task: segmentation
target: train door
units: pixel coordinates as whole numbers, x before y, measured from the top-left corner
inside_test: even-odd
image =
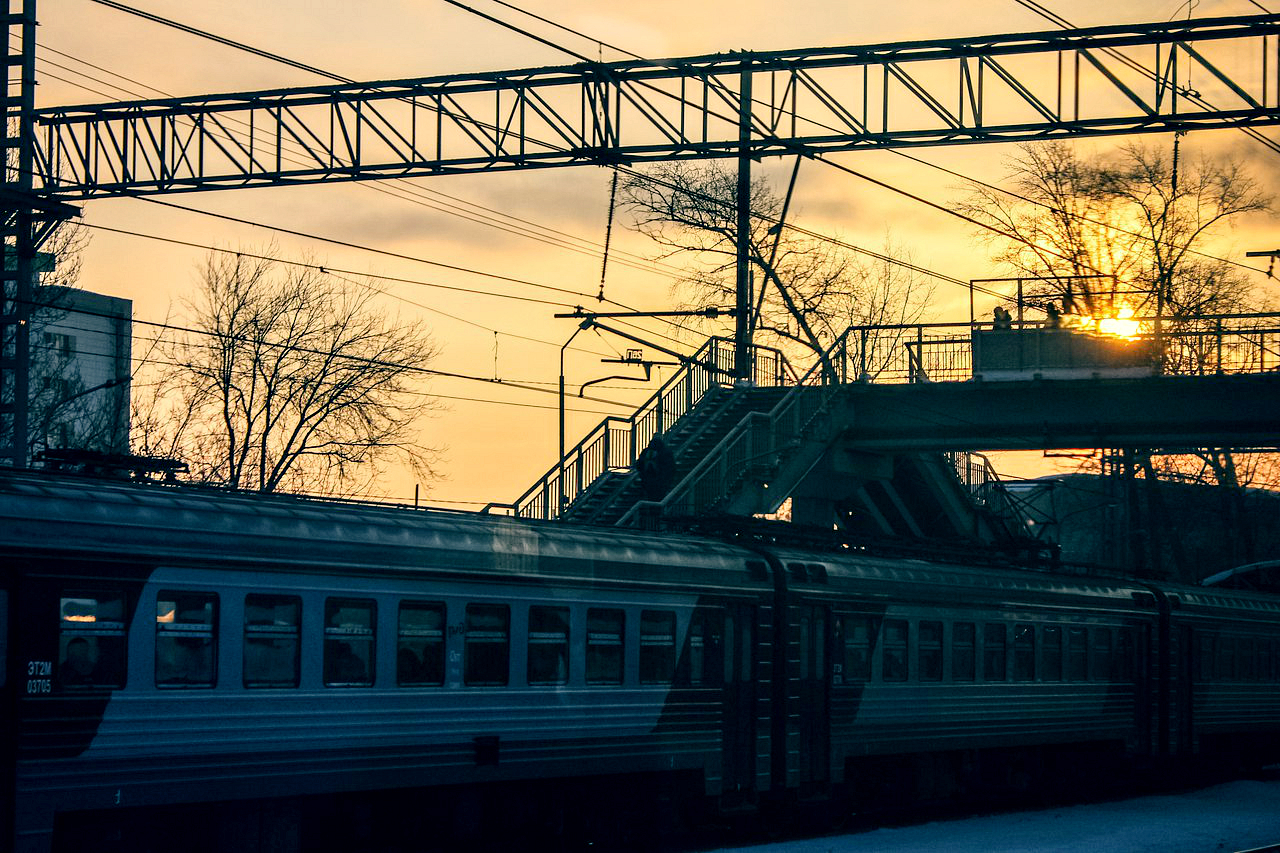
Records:
[[[1132,639],[1128,648],[1121,651],[1127,655],[1127,664],[1133,677],[1135,690],[1135,737],[1134,752],[1139,755],[1153,755],[1153,743],[1152,736],[1159,710],[1155,698],[1157,691],[1153,685],[1150,658],[1152,647],[1152,625],[1148,623],[1138,623],[1124,630],[1129,634],[1122,634],[1122,638],[1129,635]]]
[[[796,712],[799,723],[800,751],[799,781],[801,785],[811,787],[826,783],[829,777],[829,743],[830,739],[828,659],[830,652],[830,633],[831,617],[829,607],[802,604],[798,616],[799,646],[796,672],[797,704]]]
[[[724,740],[723,763],[724,793],[729,794],[754,791],[757,726],[755,716],[757,699],[755,647],[756,606],[730,603],[725,609],[724,642]]]
[[[14,785],[17,727],[16,687],[11,683],[19,679],[14,671],[11,659],[17,659],[17,651],[11,644],[16,645],[16,630],[11,627],[8,589],[0,586],[0,799],[0,848],[14,841],[13,824],[14,816],[13,812],[15,796]],[[6,570],[12,570],[12,564]]]
[[[1194,722],[1193,715],[1194,699],[1193,656],[1199,651],[1195,644],[1191,626],[1181,624],[1174,633],[1176,637],[1174,659],[1176,668],[1174,688],[1175,708],[1173,716],[1176,729],[1174,745],[1177,754],[1184,757],[1192,754],[1194,747]]]

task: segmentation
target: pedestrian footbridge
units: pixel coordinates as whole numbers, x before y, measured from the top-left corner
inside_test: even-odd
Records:
[[[876,534],[993,542],[1017,534],[1007,495],[980,451],[1096,448],[1280,447],[1280,314],[1261,314],[1155,321],[1144,334],[1121,338],[1030,325],[1015,329],[994,329],[988,324],[948,324],[850,328],[806,373],[796,373],[777,350],[754,347],[752,381],[733,381],[734,344],[714,338],[629,418],[608,417],[512,504],[489,508],[527,517],[635,527],[655,517],[773,514],[790,497],[793,521],[854,526]],[[643,501],[635,459],[659,432],[675,454],[675,479],[660,502]]]

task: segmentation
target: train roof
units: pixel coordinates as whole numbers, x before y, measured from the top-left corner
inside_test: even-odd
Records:
[[[1089,577],[1056,574],[1022,569],[972,565],[954,562],[938,562],[917,558],[889,558],[860,553],[853,549],[843,553],[817,555],[802,551],[781,550],[777,553],[795,588],[819,590],[825,586],[837,591],[842,587],[857,586],[862,594],[877,598],[892,598],[896,589],[909,583],[920,600],[932,598],[941,603],[953,603],[959,600],[1003,601],[1020,604],[1051,603],[1059,605],[1074,600],[1096,607],[1103,601],[1110,601],[1115,608],[1133,609],[1136,602],[1149,602],[1154,608],[1154,595],[1147,584],[1119,578]]]
[[[680,583],[731,587],[764,585],[744,567],[751,554],[733,545],[673,534],[660,535],[495,516],[324,501],[293,496],[226,492],[198,488],[21,473],[0,475],[0,549],[36,556],[54,554],[99,559],[106,555],[156,563],[183,561],[249,568],[264,567],[316,571],[436,571],[526,577],[612,577],[642,584],[662,581],[646,568],[662,565],[681,567]]]

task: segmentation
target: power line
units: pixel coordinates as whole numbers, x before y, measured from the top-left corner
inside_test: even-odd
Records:
[[[1078,29],[1071,22],[1034,0],[1014,0],[1020,5],[1063,29]],[[1115,48],[1104,48],[1103,51],[1128,67],[1158,84],[1162,82],[1158,75]],[[1252,128],[1240,126],[1240,130],[1274,152],[1280,153],[1280,143],[1272,140]],[[1206,109],[1213,110],[1213,105],[1193,90],[1179,86],[1174,80],[1175,90],[1188,100]]]
[[[443,0],[447,3],[496,24],[501,27],[511,30],[539,43],[565,53],[585,62],[592,62],[591,59],[575,51],[532,33],[513,24],[501,20],[462,3],[457,0]]]
[[[1091,224],[1155,244],[1171,247],[1176,247],[1171,243],[1126,229],[1120,226],[1054,207],[1049,204],[1021,195],[1014,191],[981,180],[899,150],[894,150],[897,155],[986,189],[1005,195],[1044,209],[1052,213]],[[1232,265],[1257,273],[1265,274],[1264,270],[1239,261],[1194,250],[1188,250],[1190,254]]]
[[[375,367],[381,367],[438,377],[482,382],[486,384],[556,395],[559,393],[554,390],[472,375],[371,358],[327,352],[313,348],[259,341],[265,348],[296,352],[314,355],[331,356]],[[204,337],[215,337],[238,341],[253,341],[245,336],[227,335],[167,322],[149,321],[133,317],[131,323]],[[119,319],[114,315],[76,307],[74,311],[79,314],[109,319]],[[634,408],[622,402],[596,397],[581,397],[591,401],[624,408]],[[68,310],[63,306],[53,303],[33,302],[28,303],[35,309],[48,308],[59,310]]]
[[[231,39],[213,35],[189,26],[145,13],[111,0],[93,0],[109,6],[133,13],[139,14],[143,17],[174,27],[183,31],[206,37],[225,45],[248,51],[256,55],[274,59],[295,67],[304,67],[293,61],[249,46]],[[967,282],[906,262],[869,250],[811,231],[800,231],[816,239],[824,240],[843,247],[889,263],[897,264],[920,273],[958,284],[967,286]],[[451,0],[445,0],[458,6],[516,31],[524,33],[520,28],[505,23]],[[533,35],[529,34],[534,39],[581,58],[588,62],[592,61],[572,51]],[[346,78],[316,69],[317,73],[346,82],[355,82]],[[675,98],[681,103],[687,103],[682,97],[673,95],[659,90],[655,90],[666,96]],[[628,173],[649,180],[653,179],[632,170],[622,169]],[[163,202],[155,201],[159,204],[170,204],[175,207],[182,207]],[[661,335],[669,340],[676,340],[665,335]],[[678,325],[669,321],[664,321],[671,325]],[[793,226],[787,225],[794,230],[800,230]],[[620,304],[615,302],[611,304]]]
[[[387,183],[360,183],[367,189],[438,212],[558,248],[593,257],[601,255],[600,243],[435,190],[419,186],[409,179],[400,178]],[[632,253],[614,249],[611,253],[617,263],[642,272],[669,277],[678,272],[675,268]],[[40,62],[116,89],[138,98],[138,93],[41,56]],[[163,95],[169,95],[164,91],[40,44],[41,48]],[[107,98],[119,98],[117,95],[47,72],[45,76]],[[253,129],[249,123],[233,117],[231,121],[248,129],[248,135],[256,138],[261,132]],[[303,160],[292,159],[295,164]]]
[[[266,260],[275,260],[286,265],[309,268],[324,272],[336,272],[393,282],[409,284],[462,293],[557,307],[574,307],[571,303],[481,290],[374,273],[370,273],[299,261],[274,258],[249,251],[231,249],[186,240],[155,235],[88,222],[83,222],[84,227],[114,233],[210,251]]]
[[[586,34],[547,18],[502,0],[491,0],[492,2],[552,26],[561,30],[585,39],[593,43],[638,60],[644,60],[645,57]]]
[[[94,2],[133,15],[233,48],[339,82],[352,83],[356,81],[298,61],[290,59],[274,52],[268,51],[188,25],[112,0],[90,0]]]
[[[591,294],[504,275],[372,247],[276,225],[267,224],[227,214],[210,211],[140,195],[137,200],[236,223],[265,229],[294,236],[413,262],[517,284],[582,298],[594,298]]]

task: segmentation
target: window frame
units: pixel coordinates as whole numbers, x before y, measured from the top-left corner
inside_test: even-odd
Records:
[[[302,596],[279,593],[247,593],[243,602],[243,638],[242,685],[247,689],[255,690],[266,689],[297,689],[301,683],[302,634],[305,616]],[[293,677],[291,681],[275,679],[256,678],[250,681],[249,650],[254,641],[265,639],[274,643],[293,641]],[[265,625],[251,624],[249,617],[251,602],[258,606],[265,606],[269,601],[273,610],[282,605],[293,604],[296,614],[296,621],[292,623]]]
[[[445,602],[420,599],[402,599],[397,602],[396,661],[396,685],[402,687],[442,687],[446,677],[448,608]],[[413,626],[406,628],[403,617],[406,610],[420,612],[436,612],[439,616],[439,628]],[[417,679],[406,677],[403,660],[403,651],[408,651],[415,656],[415,667],[422,676]],[[439,677],[433,680],[428,677],[433,671],[425,653],[433,646],[437,647],[432,657]],[[409,644],[423,643],[423,653],[420,657]]]
[[[508,687],[511,681],[511,640],[512,636],[511,607],[506,603],[480,602],[468,602],[464,608],[463,655],[463,684],[467,687]],[[473,622],[473,618],[479,620],[482,614],[501,616],[500,627],[482,626]],[[501,652],[490,661],[480,655],[481,650],[495,651],[499,648]],[[497,665],[500,657],[501,666]]]
[[[368,688],[374,686],[376,677],[377,617],[377,603],[375,599],[355,598],[344,596],[331,596],[325,599],[324,608],[322,663],[322,682],[326,688]],[[367,628],[356,625],[332,625],[331,620],[343,610],[366,610],[368,614]],[[339,666],[352,667],[358,662],[363,668],[363,676],[356,677],[354,670],[338,671]],[[338,652],[344,643],[350,655],[348,660],[334,659]],[[366,655],[362,657],[356,650],[357,645],[365,649]]]
[[[59,690],[69,692],[106,691],[124,689],[128,683],[128,663],[130,599],[126,590],[99,587],[67,588],[59,592],[58,669],[56,674]],[[84,642],[85,647],[92,650],[93,658],[88,673],[74,673],[75,666],[70,662],[70,646],[77,641]],[[95,605],[91,620],[82,618],[85,614],[69,618],[67,608],[70,603],[92,599]],[[98,620],[98,611],[104,601],[119,602],[119,619]],[[77,680],[69,680],[73,674]],[[98,673],[105,677],[94,677]]]
[[[156,687],[163,690],[212,689],[218,685],[218,651],[220,600],[218,593],[192,590],[160,590],[156,597],[156,615],[154,645],[155,660],[154,679]],[[175,640],[190,639],[206,639],[208,679],[201,681],[180,681],[176,679],[161,680],[161,661],[162,649],[169,639]],[[179,614],[178,601],[180,597],[205,599],[210,611],[210,620],[206,623],[196,623],[162,622],[159,610],[161,602],[173,600],[175,617]],[[181,625],[185,627],[164,628],[165,625]],[[206,632],[200,628],[205,625],[209,626]]]
[[[589,607],[586,614],[585,648],[586,662],[585,680],[588,686],[620,686],[626,682],[626,644],[627,616],[625,609],[609,607]],[[602,661],[606,650],[617,648],[616,663],[610,661],[608,670],[611,676],[616,667],[616,677],[603,678],[599,674],[598,664]],[[617,633],[603,631],[600,619],[617,617]]]
[[[567,605],[533,604],[528,607],[526,627],[526,684],[535,687],[568,685],[570,668],[570,656],[572,645],[571,612]],[[535,650],[546,651],[553,645],[559,653],[554,656],[558,662],[554,674],[548,677],[541,674],[535,679]],[[535,633],[535,612],[539,613],[539,623],[546,616],[553,615],[563,627],[562,631],[544,630],[552,626],[545,624],[539,624],[541,630]],[[539,661],[538,666],[545,665]]]

